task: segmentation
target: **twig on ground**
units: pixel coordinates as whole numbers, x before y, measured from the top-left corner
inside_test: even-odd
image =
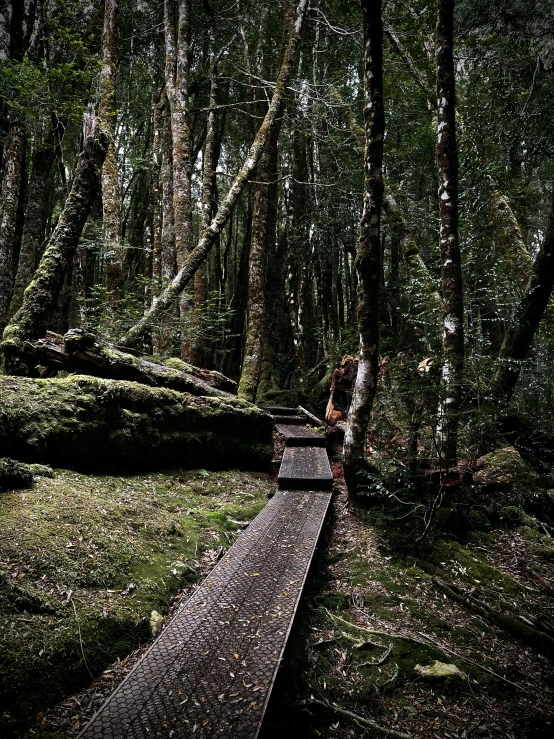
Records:
[[[71,600],[71,604],[73,608],[76,621],[77,625],[79,639],[81,651],[84,663],[88,672],[90,676],[94,679],[94,676],[90,669],[85,655],[80,626],[75,604],[73,600]]]

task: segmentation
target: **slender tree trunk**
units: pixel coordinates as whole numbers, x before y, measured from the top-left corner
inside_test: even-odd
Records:
[[[116,102],[117,31],[118,0],[105,0],[104,13],[104,24],[102,42],[102,64],[100,82],[100,96],[98,114],[100,125],[109,137],[109,146],[102,170],[102,194],[104,239],[106,254],[106,284],[112,308],[117,308],[124,294],[124,253],[121,236],[121,206],[119,189],[117,155],[115,147],[116,119],[117,115]]]
[[[14,122],[9,126],[7,141],[4,148],[3,172],[0,208],[0,331],[4,328],[7,322],[14,283],[14,249],[19,199],[23,174],[23,163],[25,144],[25,131],[22,125]]]
[[[167,105],[164,109],[164,115],[162,133],[162,167],[161,172],[162,194],[162,217],[161,246],[159,272],[162,288],[175,277],[177,267],[174,200],[174,179],[172,131],[170,110]]]
[[[366,137],[364,203],[356,263],[358,278],[358,298],[357,319],[360,336],[360,345],[358,371],[351,406],[348,416],[344,444],[344,475],[350,497],[355,500],[357,489],[357,473],[363,463],[366,434],[377,384],[379,335],[378,316],[379,292],[382,270],[381,261],[380,225],[383,194],[382,163],[384,126],[383,87],[383,31],[381,11],[382,0],[362,0],[364,43],[365,133]]]
[[[189,105],[190,69],[191,0],[179,0],[177,31],[175,29],[175,0],[164,0],[164,20],[166,43],[165,79],[171,117],[171,127],[173,151],[173,197],[175,240],[178,270],[182,269],[193,248],[193,232],[191,191],[192,173],[192,141]],[[186,338],[186,316],[191,307],[191,299],[187,293],[180,291],[179,306],[183,334],[181,348],[181,354],[184,359],[190,358],[190,345]]]
[[[305,306],[307,271],[307,219],[305,194],[302,186],[297,183],[307,181],[306,147],[299,133],[295,131],[293,141],[293,154],[292,179],[287,186],[287,213],[286,232],[288,285],[287,304],[295,354],[294,387],[303,390],[303,382],[306,364],[305,327]]]
[[[440,234],[441,280],[444,309],[443,357],[442,379],[445,397],[439,408],[438,441],[441,463],[447,467],[456,464],[461,385],[464,357],[463,292],[461,258],[458,234],[458,155],[455,118],[455,72],[453,56],[454,36],[453,32],[454,0],[439,0],[436,33],[437,87],[437,128],[438,132],[437,157]]]
[[[266,297],[267,245],[269,209],[270,181],[275,175],[271,166],[277,146],[280,125],[277,125],[273,130],[260,157],[256,175],[256,183],[254,195],[250,249],[246,341],[242,368],[238,391],[238,396],[250,402],[255,402],[260,376],[264,347],[267,337],[267,304]]]
[[[527,356],[538,326],[548,304],[554,284],[554,188],[553,198],[547,226],[541,246],[533,265],[532,272],[512,326],[508,330],[500,351],[500,362],[495,374],[491,390],[493,395],[505,403],[510,402],[521,371],[521,363]]]
[[[14,287],[8,316],[12,317],[22,304],[24,290],[30,283],[37,266],[45,235],[45,231],[50,203],[49,192],[51,171],[55,160],[56,152],[56,144],[54,132],[50,127],[45,142],[38,142],[32,158],[28,190],[28,204],[26,209],[24,226]]]
[[[216,113],[217,97],[217,76],[214,32],[212,27],[210,31],[210,47],[209,51],[210,67],[210,83],[209,106],[206,124],[206,136],[203,155],[203,162],[200,233],[204,232],[209,226],[215,209],[216,171],[220,148],[220,144],[217,140]],[[204,262],[197,271],[194,277],[194,298],[195,310],[200,316],[207,299],[207,285],[206,262]],[[204,366],[204,357],[203,342],[196,341],[192,349],[192,363],[198,366]],[[218,279],[217,286],[221,291],[221,277],[220,256],[218,247],[216,270]]]
[[[210,66],[210,84],[209,107],[206,124],[206,136],[203,157],[202,191],[201,200],[201,218],[200,233],[203,233],[210,224],[213,212],[216,178],[215,174],[217,165],[216,156],[217,152],[216,129],[217,79],[214,31],[210,28],[210,48],[209,52]],[[205,262],[196,272],[194,281],[195,307],[199,310],[204,304],[207,297]]]
[[[31,284],[25,292],[22,305],[5,329],[0,347],[4,354],[4,369],[10,371],[10,355],[17,352],[24,341],[37,339],[43,336],[54,313],[66,272],[74,256],[84,226],[100,187],[101,169],[105,158],[108,145],[108,138],[97,121],[93,112],[89,111],[85,117],[83,131],[84,147],[79,159],[74,176],[71,191],[66,201]]]
[[[156,241],[156,249],[154,257],[154,275],[156,282],[156,291],[153,300],[154,305],[157,300],[157,296],[176,275],[175,222],[173,176],[173,152],[171,118],[171,111],[166,97],[162,112],[161,131],[161,167],[160,171],[161,189],[161,208],[156,225],[159,230],[159,237]],[[162,314],[158,323],[152,331],[152,341],[153,349],[156,354],[165,354],[170,350],[173,332],[172,327],[174,316],[174,307],[173,302],[169,309]]]
[[[267,140],[275,125],[286,87],[293,70],[293,63],[300,38],[303,23],[309,0],[300,0],[295,20],[289,31],[289,39],[283,58],[268,111],[258,131],[245,161],[236,176],[226,196],[220,205],[217,212],[210,225],[201,235],[198,243],[175,278],[162,294],[155,305],[121,340],[125,346],[132,346],[137,343],[155,318],[170,305],[174,298],[182,292],[206,257],[214,243],[227,223],[236,203],[256,165]]]
[[[150,204],[152,223],[152,293],[148,308],[162,288],[161,283],[162,226],[163,222],[162,212],[163,184],[164,179],[162,166],[163,154],[162,142],[163,138],[164,116],[163,110],[164,102],[164,93],[162,99],[153,106],[153,130],[152,153],[152,184],[150,192]]]

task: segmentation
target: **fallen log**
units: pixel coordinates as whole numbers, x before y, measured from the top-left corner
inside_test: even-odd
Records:
[[[199,369],[177,359],[168,360],[167,365],[157,363],[148,358],[142,357],[126,350],[122,351],[115,346],[81,329],[72,329],[63,336],[48,331],[46,337],[35,341],[27,341],[22,344],[20,350],[23,354],[45,364],[50,368],[111,379],[134,381],[153,387],[163,387],[202,396],[227,396],[236,390],[236,383],[218,372]]]
[[[222,393],[220,397],[199,397],[165,388],[152,388],[138,383],[76,375],[63,378],[35,379],[0,375],[0,447],[2,454],[24,462],[35,462],[88,471],[175,468],[192,466],[264,468],[270,462],[272,451],[272,419],[268,414],[246,402]]]

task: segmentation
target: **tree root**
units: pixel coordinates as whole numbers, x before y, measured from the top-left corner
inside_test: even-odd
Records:
[[[368,719],[339,706],[336,704],[311,697],[307,699],[296,702],[295,707],[317,706],[331,711],[337,715],[347,718],[363,726],[370,728],[374,731],[392,739],[412,739],[411,735],[399,732],[382,726]]]
[[[403,639],[427,647],[431,644],[441,651],[446,656],[451,655],[466,662],[476,668],[492,676],[524,693],[528,694],[527,690],[521,686],[509,680],[491,669],[486,667],[478,662],[469,658],[436,641],[423,632],[417,632],[421,639],[411,635],[401,634],[397,634],[390,632],[368,629],[349,622],[331,613],[326,608],[325,610],[330,617],[364,633],[386,637],[394,639]]]
[[[479,601],[455,586],[446,583],[435,576],[432,581],[438,589],[463,606],[475,612],[510,635],[528,644],[550,658],[554,658],[554,638],[540,630],[526,624],[512,617],[494,610],[484,602]]]

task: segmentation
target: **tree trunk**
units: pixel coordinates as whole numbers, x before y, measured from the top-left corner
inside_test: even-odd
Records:
[[[275,125],[285,90],[293,70],[293,62],[299,42],[304,18],[309,0],[300,0],[295,21],[289,31],[289,40],[286,48],[270,105],[267,113],[257,133],[243,166],[238,173],[210,225],[200,237],[198,243],[173,281],[160,296],[156,304],[126,335],[120,343],[126,346],[132,346],[137,343],[155,318],[170,306],[175,297],[179,295],[190,281],[200,265],[205,259],[214,243],[227,223],[236,203],[256,165],[263,149]]]
[[[364,461],[364,449],[367,430],[377,384],[379,332],[378,317],[379,293],[382,267],[381,259],[380,226],[383,191],[382,165],[384,126],[383,85],[383,31],[381,11],[382,0],[362,0],[364,35],[364,46],[365,134],[366,138],[365,161],[364,203],[356,262],[358,277],[358,297],[357,320],[360,337],[360,345],[358,369],[344,440],[344,476],[350,498],[355,500],[357,491],[357,473]]]
[[[40,251],[43,244],[50,205],[49,200],[50,174],[55,160],[56,150],[55,132],[50,129],[45,142],[37,142],[32,158],[28,192],[28,204],[26,210],[23,232],[17,270],[9,312],[9,317],[13,316],[22,304],[24,291],[31,281],[40,257]]]
[[[106,284],[109,302],[114,309],[119,305],[124,293],[124,252],[121,241],[121,207],[119,189],[117,156],[115,147],[116,119],[117,115],[116,102],[117,29],[118,0],[105,0],[104,13],[104,24],[102,42],[102,64],[100,82],[100,96],[98,114],[100,125],[109,137],[108,151],[102,167],[102,194],[104,239],[106,254]]]
[[[502,255],[511,276],[521,289],[525,289],[531,277],[533,266],[533,260],[525,245],[519,224],[510,206],[509,199],[498,191],[494,191],[491,196],[490,203],[490,214],[496,233],[496,243],[499,251]]]
[[[440,405],[437,438],[441,463],[447,467],[456,464],[461,382],[464,358],[463,291],[461,259],[458,235],[458,155],[455,118],[455,73],[453,55],[453,44],[454,0],[439,0],[436,33],[437,89],[437,128],[438,134],[437,157],[440,234],[441,274],[442,295],[444,306],[443,357],[442,377],[444,398]]]
[[[13,122],[9,128],[7,141],[4,148],[3,173],[0,208],[0,331],[4,328],[8,319],[9,308],[14,284],[14,247],[19,199],[23,174],[22,168],[25,144],[25,131],[22,125]]]
[[[201,204],[201,216],[200,233],[204,232],[209,226],[215,208],[216,170],[220,147],[217,137],[216,123],[217,87],[217,76],[214,31],[211,27],[209,56],[210,60],[210,84],[209,107],[206,124],[206,137],[204,147]],[[196,272],[194,280],[194,299],[195,311],[200,315],[205,305],[207,297],[207,285],[206,262],[204,262]],[[203,340],[195,342],[192,351],[192,360],[197,364],[204,364]],[[221,279],[217,287],[221,288]]]
[[[181,270],[189,257],[193,244],[193,231],[191,189],[192,165],[192,143],[189,105],[191,10],[191,0],[179,0],[177,33],[175,29],[175,0],[164,0],[164,19],[166,46],[165,79],[171,117],[171,128],[173,151],[173,197],[175,240],[177,263],[177,269]],[[190,353],[190,345],[185,336],[185,325],[186,315],[191,307],[190,297],[181,290],[179,301],[179,310],[183,331],[181,354],[185,359]]]
[[[277,124],[273,130],[260,157],[256,175],[256,187],[254,195],[250,249],[246,341],[242,368],[238,391],[238,396],[250,402],[255,402],[260,375],[264,348],[267,337],[267,313],[266,286],[268,222],[270,205],[269,198],[271,188],[270,183],[275,175],[271,165],[275,160],[280,124]]]
[[[10,356],[17,352],[23,341],[36,339],[42,337],[55,310],[59,294],[63,285],[64,277],[76,251],[83,228],[99,190],[101,169],[107,150],[108,138],[99,125],[92,110],[85,115],[83,131],[84,147],[79,159],[73,180],[71,191],[66,201],[31,284],[25,292],[22,305],[5,329],[0,347],[4,354],[4,371],[17,370],[17,363],[10,368]]]
[[[521,362],[526,359],[537,328],[548,304],[554,284],[554,192],[548,222],[542,244],[533,265],[532,271],[514,321],[507,333],[501,348],[499,357],[500,363],[495,374],[491,390],[495,397],[506,403],[510,401],[521,371]]]

